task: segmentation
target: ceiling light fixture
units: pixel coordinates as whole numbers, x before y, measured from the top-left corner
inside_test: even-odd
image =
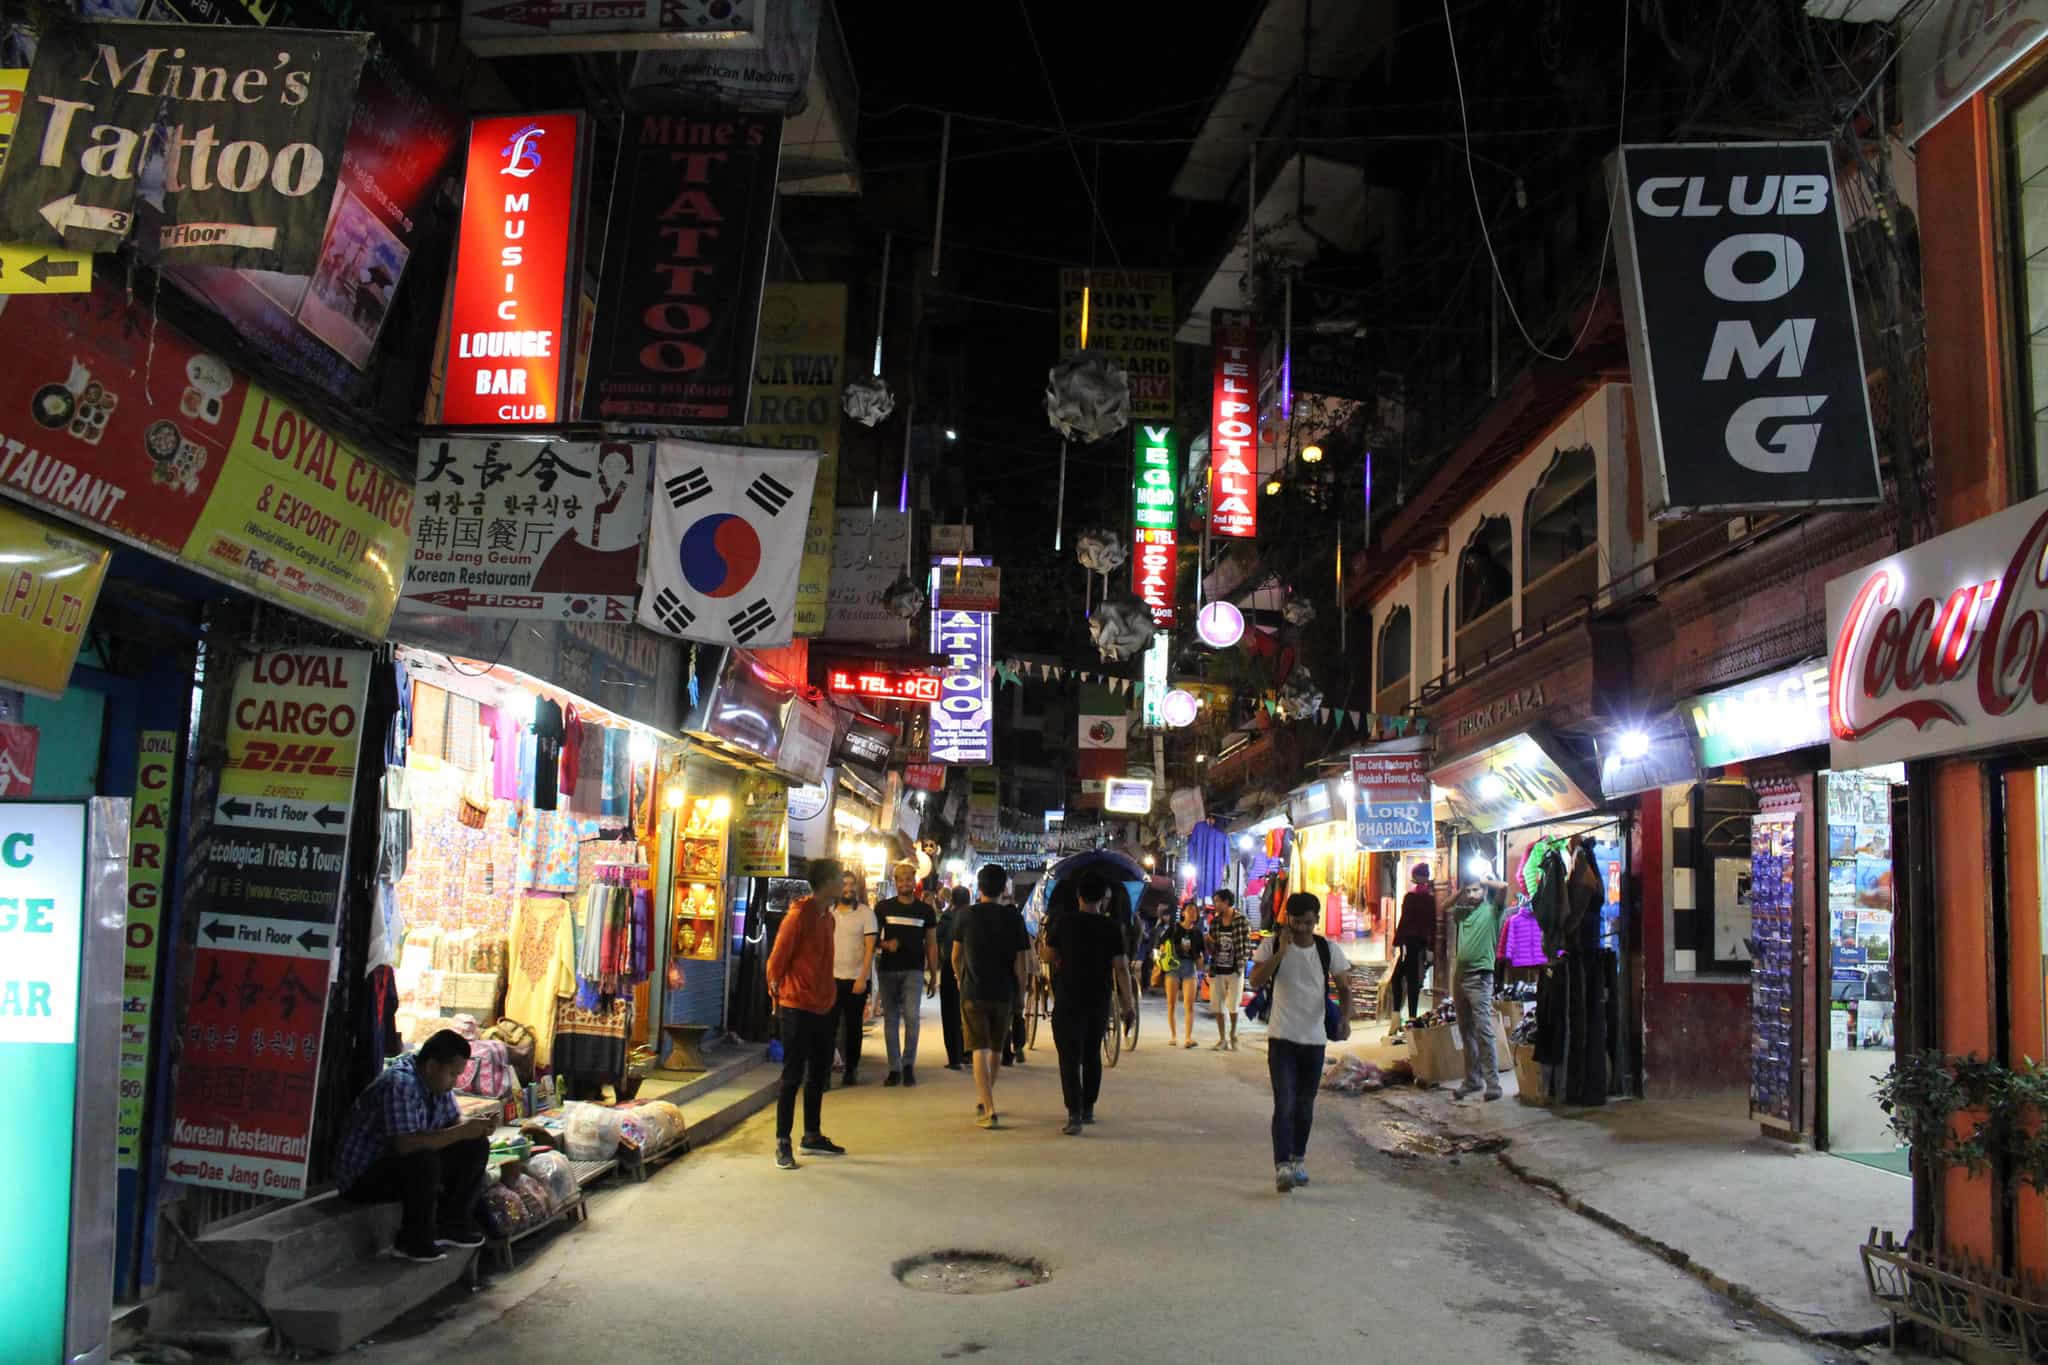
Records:
[[[1324,452],[1320,446],[1312,443],[1304,447],[1299,455],[1303,462],[1312,464],[1321,462],[1324,456]]]

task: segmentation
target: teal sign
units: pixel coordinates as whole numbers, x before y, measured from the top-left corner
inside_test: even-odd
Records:
[[[1691,698],[1679,707],[1694,738],[1702,767],[1720,767],[1830,742],[1828,703],[1828,669],[1825,660],[1814,660],[1732,687]]]
[[[0,1151],[11,1187],[6,1235],[0,1238],[0,1361],[32,1363],[61,1361],[65,1355],[67,1279],[72,1260],[73,1155],[81,966],[85,927],[86,806],[82,804],[0,803],[0,1092],[24,1107],[0,1139]]]

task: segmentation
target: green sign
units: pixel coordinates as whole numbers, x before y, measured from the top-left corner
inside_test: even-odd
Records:
[[[1156,627],[1163,631],[1175,625],[1175,598],[1177,575],[1177,490],[1178,468],[1172,427],[1164,425],[1141,425],[1136,428],[1134,478],[1133,592],[1150,607]]]
[[[74,1121],[80,976],[84,934],[85,804],[0,803],[0,1092],[34,1108],[33,1116],[10,1124],[5,1150],[12,1183],[6,1237],[0,1237],[0,1361],[55,1362],[65,1356],[67,1275],[71,1260]]]

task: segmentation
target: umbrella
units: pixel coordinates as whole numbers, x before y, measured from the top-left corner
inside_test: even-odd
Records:
[[[1088,850],[1068,856],[1048,870],[1033,891],[1027,906],[1027,920],[1035,909],[1040,924],[1052,911],[1074,908],[1077,904],[1075,881],[1083,871],[1093,868],[1100,871],[1110,882],[1111,893],[1105,910],[1111,918],[1128,925],[1134,922],[1133,909],[1148,880],[1148,875],[1140,865],[1125,854],[1107,850]]]

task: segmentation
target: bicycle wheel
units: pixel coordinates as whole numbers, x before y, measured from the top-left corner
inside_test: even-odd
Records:
[[[1032,977],[1026,1006],[1028,1021],[1028,1047],[1036,1051],[1040,1019],[1044,1012],[1043,986],[1040,978]]]
[[[1142,1014],[1142,998],[1133,994],[1133,1009],[1130,1022],[1125,1030],[1127,1036],[1123,1043],[1124,1048],[1133,1051],[1137,1050]],[[1135,967],[1132,975],[1137,976]]]
[[[1108,1021],[1103,1033],[1102,1045],[1104,1065],[1108,1068],[1115,1068],[1120,1055],[1122,1030],[1119,1021],[1113,1018]]]

